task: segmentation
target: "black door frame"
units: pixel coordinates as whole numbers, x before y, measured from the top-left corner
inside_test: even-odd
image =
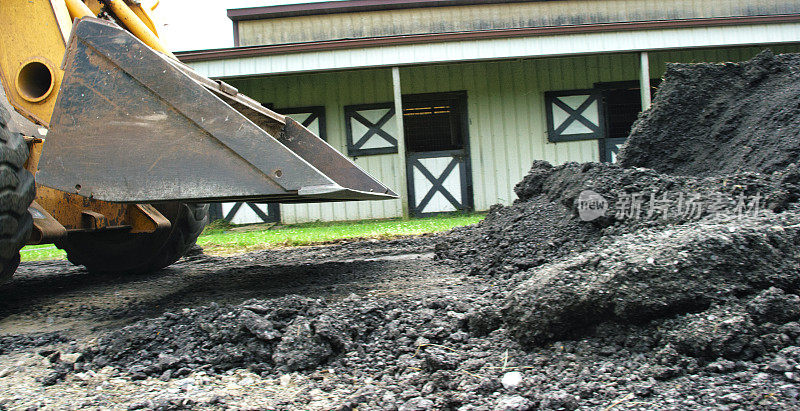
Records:
[[[600,162],[610,162],[611,150],[609,143],[616,145],[612,140],[619,140],[619,138],[609,138],[609,132],[610,122],[608,116],[606,100],[606,91],[615,89],[636,88],[640,88],[640,80],[625,80],[623,81],[601,82],[597,82],[593,84],[594,89],[599,90],[601,94],[600,105],[600,114],[603,118],[604,128],[604,137],[598,140],[599,156]],[[651,96],[656,88],[660,85],[661,79],[650,79],[651,91]]]
[[[420,158],[429,158],[436,154],[454,153],[461,151],[462,163],[462,205],[464,209],[458,211],[469,211],[474,209],[471,160],[471,152],[469,128],[468,95],[466,90],[446,92],[407,94],[402,95],[403,109],[406,103],[414,103],[446,99],[457,100],[460,111],[460,121],[462,140],[462,150],[454,150],[425,152],[412,152],[406,151],[406,156],[404,160],[406,168],[406,182],[409,194],[407,200],[412,214],[418,216],[428,216],[438,213],[420,213],[414,206],[413,170],[412,163]],[[404,140],[408,141],[408,137],[403,129]]]

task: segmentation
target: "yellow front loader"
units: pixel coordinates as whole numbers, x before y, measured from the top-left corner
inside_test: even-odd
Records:
[[[200,75],[181,63],[163,46],[146,8],[135,0],[1,0],[0,5],[0,79],[9,109],[0,108],[0,279],[9,279],[19,263],[19,250],[26,244],[54,243],[65,250],[70,261],[92,271],[130,273],[157,270],[174,262],[189,250],[207,222],[207,201],[310,202],[397,198],[395,194],[297,122],[265,108],[229,85]]]

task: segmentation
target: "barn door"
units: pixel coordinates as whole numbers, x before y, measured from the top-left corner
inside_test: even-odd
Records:
[[[251,224],[271,222],[279,222],[279,204],[260,204],[248,202],[228,202],[224,203],[211,203],[210,216],[212,220],[223,219],[228,222],[235,225],[244,224]]]
[[[409,178],[409,194],[410,208],[415,215],[422,216],[437,213],[467,210],[471,208],[467,182],[468,178],[466,159],[463,149],[448,151],[417,153],[409,153],[407,161],[407,171]]]
[[[468,210],[472,209],[472,195],[467,131],[466,92],[403,96],[403,118],[407,157],[406,161],[410,210],[414,215],[423,216],[438,213]]]
[[[641,95],[639,81],[622,81],[620,82],[596,83],[595,88],[600,91],[602,105],[601,110],[605,132],[599,140],[600,162],[616,162],[617,154],[624,143],[641,111]],[[660,79],[651,79],[651,97],[660,83]]]
[[[607,138],[600,140],[600,161],[603,162],[615,163],[620,149],[625,142],[627,137],[618,137],[616,138]]]

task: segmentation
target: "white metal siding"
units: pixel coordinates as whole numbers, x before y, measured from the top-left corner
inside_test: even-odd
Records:
[[[474,206],[478,210],[485,210],[497,203],[507,204],[515,199],[513,187],[527,172],[533,160],[543,159],[555,164],[571,161],[597,161],[599,157],[597,141],[549,143],[546,137],[544,105],[544,91],[589,88],[597,81],[614,81],[635,79],[637,71],[635,54],[622,55],[600,55],[589,57],[559,58],[415,67],[401,70],[404,94],[466,90],[468,94],[468,109]]]
[[[335,148],[343,153],[347,153],[346,148],[343,107],[347,105],[366,103],[386,102],[392,100],[391,70],[380,69],[309,75],[280,76],[268,78],[255,78],[231,82],[244,93],[263,103],[272,104],[278,112],[282,108],[305,106],[325,106],[326,112],[327,140]],[[401,205],[399,200],[312,204],[281,204],[281,220],[286,223],[315,221],[350,220],[396,217],[401,215]],[[403,165],[397,155],[377,155],[355,158],[355,163],[395,191],[401,183],[396,169]]]
[[[626,52],[647,50],[652,51],[698,48],[777,44],[797,44],[800,40],[800,23],[652,30],[541,36],[515,38],[388,46],[346,50],[337,50],[195,62],[190,65],[202,74],[212,77],[235,77],[270,74],[293,73],[359,68],[487,60]]]
[[[349,38],[356,38],[411,34],[452,32],[497,29],[635,21],[800,13],[800,6],[797,2],[782,0],[672,0],[660,1],[656,4],[651,0],[584,0],[580,1],[549,1],[425,8],[319,15],[243,21],[239,22],[239,38],[241,46],[292,43]]]
[[[766,48],[768,48],[775,53],[795,53],[800,52],[800,43],[792,45],[775,45],[767,47],[746,47],[723,49],[710,49],[701,51],[695,50],[680,50],[666,51],[651,53],[649,58],[651,77],[656,78],[662,77],[667,63],[676,62],[688,63],[709,62],[735,62],[747,60],[751,58]]]
[[[404,94],[456,91],[467,90],[468,112],[474,205],[477,210],[485,210],[495,203],[508,204],[515,199],[513,187],[527,172],[533,160],[543,159],[555,164],[571,161],[599,161],[597,140],[557,143],[549,143],[546,138],[544,96],[545,91],[592,88],[595,82],[638,80],[638,55],[633,53],[571,57],[419,66],[401,68],[401,81]],[[263,102],[272,103],[278,108],[283,107],[322,105],[326,107],[328,140],[336,148],[346,154],[343,106],[353,104],[384,102],[392,100],[391,71],[386,69],[365,70],[316,74],[290,75],[242,79],[230,81],[240,90]],[[402,214],[399,200],[373,202],[285,205],[281,207],[282,221],[288,223],[322,220],[335,220],[397,217]],[[663,74],[666,62],[718,61],[738,61],[747,59],[759,52],[762,48],[751,47],[719,50],[692,50],[651,54],[651,74],[655,79]],[[354,161],[364,169],[396,191],[400,184],[397,169],[405,164],[397,155],[362,156]],[[773,47],[776,52],[800,51],[800,45]]]

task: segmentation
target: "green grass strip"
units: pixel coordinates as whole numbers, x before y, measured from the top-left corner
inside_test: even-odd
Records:
[[[321,244],[351,239],[387,239],[405,236],[418,235],[446,231],[453,228],[477,223],[485,217],[484,213],[458,214],[446,214],[423,218],[351,221],[281,225],[271,227],[255,226],[245,226],[233,227],[221,221],[211,223],[198,239],[198,244],[203,247],[206,253],[213,255],[230,255],[257,250],[273,248]],[[51,244],[25,246],[21,251],[22,261],[65,259],[65,253]]]
[[[31,245],[23,247],[21,251],[20,250],[21,261],[30,261],[51,260],[66,259],[66,253],[62,250],[58,249],[52,244],[42,244],[40,245]]]
[[[198,239],[198,243],[210,254],[232,254],[254,250],[279,247],[312,245],[349,239],[389,239],[403,236],[418,235],[446,231],[456,227],[477,223],[484,218],[485,214],[448,214],[425,218],[351,221],[323,223],[310,223],[280,226],[265,230],[241,232],[210,228]]]

